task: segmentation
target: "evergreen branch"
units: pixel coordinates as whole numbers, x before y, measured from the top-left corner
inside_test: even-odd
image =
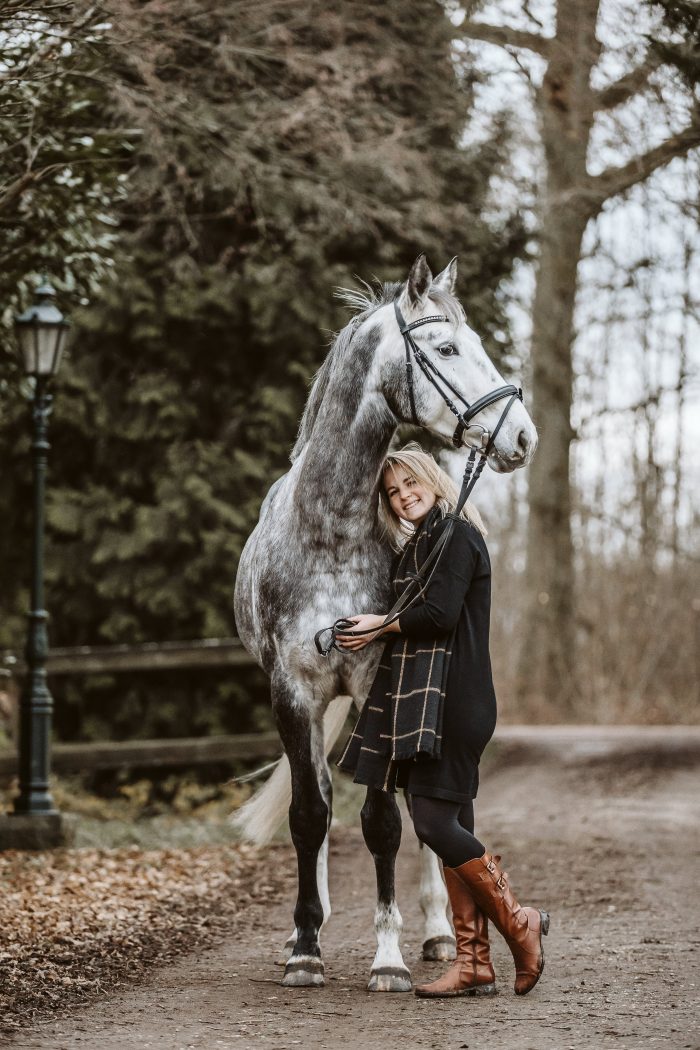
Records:
[[[15,69],[10,67],[0,70],[0,81],[19,81],[26,79],[27,75],[33,68],[54,55],[57,48],[73,38],[75,34],[88,26],[98,13],[97,6],[92,6],[70,25],[67,31],[61,31],[55,28],[49,33],[39,33],[46,36],[44,44],[33,51],[22,66]],[[30,32],[36,35],[37,31],[32,28]]]
[[[663,63],[659,55],[648,54],[640,64],[610,84],[594,93],[594,103],[596,110],[607,110],[615,108],[628,101],[647,87],[650,77]]]
[[[29,188],[48,177],[68,167],[74,168],[88,165],[97,168],[101,166],[107,168],[111,165],[115,165],[115,158],[108,156],[103,157],[91,157],[63,159],[61,161],[48,164],[41,168],[26,172],[5,187],[0,187],[0,213],[24,195]]]
[[[482,22],[473,22],[469,21],[459,27],[459,31],[467,38],[495,44],[506,48],[511,47],[528,50],[539,54],[545,57],[549,57],[552,40],[537,33],[508,26],[500,26]]]
[[[692,149],[700,145],[700,113],[695,113],[690,123],[679,132],[671,136],[659,145],[636,157],[621,167],[609,168],[600,174],[589,179],[588,186],[599,207],[608,199],[625,191],[648,177],[676,157],[685,155]]]

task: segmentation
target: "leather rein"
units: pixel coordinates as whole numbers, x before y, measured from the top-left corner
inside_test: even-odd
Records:
[[[409,583],[387,615],[381,627],[368,630],[352,630],[354,622],[343,618],[336,620],[332,626],[319,630],[314,637],[315,646],[322,656],[327,657],[332,649],[347,654],[336,643],[338,633],[358,635],[373,634],[394,622],[424,594],[427,589],[463,508],[484,468],[498,433],[516,398],[522,402],[522,389],[510,384],[497,388],[470,404],[417,345],[411,334],[413,330],[425,324],[449,322],[448,318],[442,315],[429,316],[407,324],[395,300],[394,307],[398,326],[404,340],[406,372],[413,424],[420,426],[416,411],[412,357],[424,375],[435,388],[458,421],[451,440],[457,449],[463,447],[463,436],[470,427],[479,426],[482,432],[481,447],[471,446],[456,507],[446,516],[450,521],[417,573],[413,574]],[[505,398],[509,399],[492,433],[480,424],[472,424],[473,416]],[[461,413],[447,391],[465,405]],[[324,645],[320,638],[326,634],[330,636]],[[475,468],[477,453],[482,458]],[[484,437],[489,434],[484,446]]]

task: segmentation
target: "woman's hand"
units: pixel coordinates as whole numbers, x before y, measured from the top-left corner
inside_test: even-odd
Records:
[[[360,650],[373,641],[383,633],[381,629],[386,616],[371,614],[364,614],[357,616],[347,617],[348,621],[353,623],[357,629],[371,631],[375,628],[378,629],[372,633],[365,634],[358,637],[347,633],[337,633],[336,640],[338,646],[345,650],[352,651]]]

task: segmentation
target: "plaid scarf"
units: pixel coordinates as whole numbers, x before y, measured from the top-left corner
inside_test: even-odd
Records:
[[[440,757],[442,716],[447,676],[454,635],[428,642],[398,636],[387,641],[367,700],[337,766],[345,771],[355,773],[354,781],[390,791],[396,790],[396,762],[414,758],[421,753],[436,759]],[[399,596],[423,563],[431,550],[436,525],[442,520],[441,510],[436,505],[429,513],[404,548],[393,575],[394,596]]]

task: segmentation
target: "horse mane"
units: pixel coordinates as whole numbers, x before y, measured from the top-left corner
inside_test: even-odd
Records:
[[[350,345],[356,326],[354,317],[337,335],[326,358],[314,377],[308,398],[302,414],[296,439],[290,457],[293,463],[309,439],[329,383],[331,375],[338,360]]]
[[[381,307],[393,302],[398,298],[405,286],[405,282],[381,282],[377,280],[373,285],[361,280],[362,288],[336,288],[335,295],[342,303],[357,312],[335,337],[326,358],[314,377],[308,398],[302,414],[296,440],[290,456],[293,463],[309,439],[335,367],[345,355],[359,326]],[[433,286],[430,292],[430,298],[452,324],[460,324],[465,318],[463,307],[452,293]]]

